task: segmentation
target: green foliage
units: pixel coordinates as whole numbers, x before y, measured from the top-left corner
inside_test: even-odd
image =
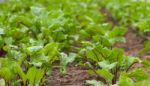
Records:
[[[0,79],[0,86],[5,86],[5,80],[4,79]]]
[[[109,39],[111,43],[119,42],[123,42],[127,41],[123,38],[125,37],[121,37],[126,33],[127,29],[123,27],[119,27],[117,26],[115,27],[114,27],[112,31],[110,31],[109,35],[108,35],[110,39]]]
[[[115,62],[111,64],[107,61],[100,61],[102,62],[98,62],[98,64],[101,68],[111,70],[109,69],[113,69],[117,64],[117,62]]]
[[[142,63],[148,66],[148,63],[143,60],[143,61],[139,59],[136,57],[128,56],[124,55],[124,51],[122,49],[118,48],[112,48],[102,47],[102,44],[100,48],[99,45],[93,44],[94,48],[92,47],[88,47],[86,53],[87,51],[87,58],[92,60],[93,62],[90,63],[92,63],[91,65],[89,62],[89,67],[91,72],[96,74],[100,77],[104,79],[103,83],[106,83],[106,85],[111,85],[116,84],[120,86],[133,86],[134,82],[135,83],[132,79],[133,78],[138,81],[148,80],[148,74],[143,70],[145,69],[134,69],[131,71],[132,66],[136,63]],[[94,62],[96,66],[97,67],[92,66],[93,63]],[[93,52],[93,51],[97,52],[95,55]],[[98,58],[101,58],[101,60],[98,60]],[[127,82],[131,82],[132,83],[127,83]],[[88,45],[86,46],[90,46],[92,45]],[[105,50],[107,50],[107,54],[106,52]],[[123,84],[126,83],[128,84]],[[99,49],[96,49],[97,48]],[[122,75],[123,74],[125,75]]]
[[[134,83],[131,78],[129,78],[126,74],[122,74],[119,79],[119,83],[118,81],[119,86],[133,86],[133,82]]]
[[[67,64],[73,62],[75,60],[76,56],[76,54],[74,53],[69,53],[69,55],[64,54],[66,53],[61,53],[60,62],[60,70],[62,74],[65,74],[66,72],[66,68]]]
[[[145,53],[150,50],[150,41],[148,40],[144,42],[144,47],[139,51],[139,55],[141,55]]]
[[[111,74],[109,70],[105,69],[100,69],[102,70],[98,70],[96,71],[97,73],[98,74],[105,78],[110,84],[112,79],[113,79],[113,75]]]
[[[150,86],[149,84],[149,80],[145,80],[145,81],[138,82],[133,85],[135,86]]]
[[[5,59],[1,58],[0,61],[1,66],[0,69],[0,76],[4,78],[6,81],[13,80],[15,75],[18,74],[22,79],[25,84],[26,82],[26,78],[25,74],[20,66],[17,62],[13,61],[10,60],[6,58],[7,59],[3,58]]]
[[[105,81],[88,80],[87,83],[96,86],[118,85],[121,86],[141,86],[141,84],[145,85],[147,82],[147,75],[144,69],[131,69],[133,64],[138,63],[143,64],[144,67],[149,67],[150,65],[149,60],[141,60],[137,58],[139,57],[126,56],[123,49],[119,48],[113,48],[113,45],[117,42],[124,42],[127,40],[123,37],[127,31],[127,26],[132,26],[137,27],[139,32],[145,33],[149,33],[149,10],[150,4],[142,1],[129,0],[131,1],[123,0],[82,0],[19,0],[7,0],[0,4],[0,79],[0,85],[4,86],[9,84],[13,86],[25,85],[32,86],[39,86],[43,85],[44,78],[46,78],[45,74],[50,74],[53,67],[53,63],[58,62],[61,74],[66,74],[66,68],[68,64],[77,60],[82,60],[86,61],[85,64],[87,63],[89,68],[92,72],[97,74],[97,76],[102,78]],[[144,42],[144,48],[139,52],[140,56],[149,50],[149,41]],[[137,82],[134,82],[132,78],[136,79]]]
[[[147,68],[150,67],[150,61],[146,59],[145,58],[142,62],[143,66]]]
[[[27,72],[27,76],[26,74],[27,78],[28,82],[29,80],[29,86],[40,86],[41,79],[43,78],[44,74],[44,70],[42,69],[38,69],[34,67],[31,67]]]
[[[139,81],[144,80],[148,79],[148,74],[142,69],[137,69],[133,71],[128,74],[129,77],[133,77],[137,80],[141,80]]]
[[[133,82],[132,79],[131,79],[126,75],[128,74],[123,74],[120,76],[119,83],[118,81],[119,86],[149,86],[148,82],[149,84],[149,81],[148,80],[144,80],[139,82]]]
[[[99,81],[93,80],[87,80],[86,82],[87,84],[91,84],[93,86],[107,86],[105,84]]]

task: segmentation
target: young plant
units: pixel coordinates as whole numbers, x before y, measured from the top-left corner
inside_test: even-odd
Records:
[[[123,80],[122,77],[128,78],[129,80],[135,84],[136,82],[140,82],[148,79],[148,75],[143,68],[133,68],[133,65],[139,63],[137,64],[142,64],[145,62],[135,57],[133,57],[124,55],[124,53],[122,49],[116,48],[112,48],[104,47],[103,45],[99,44],[92,44],[92,47],[90,47],[88,46],[86,50],[86,56],[89,60],[90,61],[86,63],[89,68],[89,73],[94,74],[95,74],[99,77],[100,81],[99,85],[98,86],[100,86],[104,84],[107,86],[115,85],[124,86],[126,85],[119,85],[122,84],[126,81],[121,81]],[[89,81],[88,79],[87,83],[91,83],[96,81]],[[92,84],[95,86],[97,86],[97,85]]]

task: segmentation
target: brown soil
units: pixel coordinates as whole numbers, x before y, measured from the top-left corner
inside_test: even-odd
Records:
[[[66,74],[62,76],[60,73],[58,68],[54,68],[54,69],[51,76],[47,79],[49,79],[48,85],[49,84],[48,86],[87,86],[85,82],[87,80],[91,80],[95,77],[97,76],[92,76],[88,74],[88,70],[87,69],[76,66],[74,64],[70,64],[67,68],[67,72]]]
[[[129,28],[128,32],[125,34],[126,42],[127,43],[117,43],[113,46],[116,47],[122,48],[126,51],[125,52],[126,55],[137,56],[139,51],[143,46],[143,43],[144,39],[142,38],[136,33],[139,33],[134,30],[135,29]]]

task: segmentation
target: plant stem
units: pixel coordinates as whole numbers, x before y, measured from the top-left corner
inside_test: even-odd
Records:
[[[133,63],[127,68],[126,72],[128,72],[132,66],[136,63],[137,63],[139,62],[135,62]]]

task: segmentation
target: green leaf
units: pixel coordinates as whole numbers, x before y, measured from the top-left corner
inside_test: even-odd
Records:
[[[111,82],[112,78],[113,80],[113,75],[108,71],[110,70],[104,69],[100,69],[96,71],[99,75],[103,77],[110,82]]]
[[[139,27],[140,32],[145,32],[143,33],[148,32],[150,31],[149,27],[150,27],[149,23],[150,21],[149,19],[145,19],[141,20],[141,21],[137,23],[137,27]]]
[[[113,38],[111,37],[117,37],[122,36],[126,33],[127,29],[123,27],[120,27],[116,26],[116,28],[115,26],[111,32],[110,30],[109,37]]]
[[[129,65],[133,64],[134,63],[138,63],[142,61],[137,57],[128,56],[127,59],[128,57],[128,61]]]
[[[141,69],[136,69],[129,73],[128,75],[129,77],[133,77],[138,80],[139,80],[139,81],[148,79],[148,74],[143,70],[145,69],[143,69],[139,68]]]
[[[4,78],[6,81],[11,80],[14,78],[15,74],[16,74],[14,70],[16,68],[14,66],[17,64],[13,61],[7,58],[0,58],[0,65],[1,63],[0,67],[1,65],[0,70],[0,76]],[[10,66],[10,64],[11,64],[11,65]]]
[[[117,64],[117,62],[112,63],[108,63],[110,62],[103,60],[105,61],[99,62],[98,63],[98,64],[101,68],[111,70],[109,69],[113,69]]]
[[[114,38],[110,38],[109,41],[109,42],[113,44],[117,42],[121,42],[125,43],[126,41],[127,40],[123,37],[112,37]]]
[[[32,55],[39,51],[41,51],[39,50],[43,48],[43,46],[32,46],[27,48],[27,53],[30,55]]]
[[[42,13],[43,9],[44,8],[33,6],[31,7],[31,11],[34,15],[38,16]]]
[[[27,72],[27,76],[26,74],[27,78],[27,80],[28,80],[30,85],[33,86],[41,86],[39,85],[40,83],[40,82],[44,75],[44,70],[42,69],[38,69],[34,67],[33,67],[29,68],[29,70]]]
[[[5,80],[4,79],[0,79],[0,86],[7,86],[5,84]]]
[[[26,82],[27,78],[24,72],[20,66],[20,65],[16,63],[15,65],[14,63],[14,69],[16,72],[20,77],[23,81],[24,85]]]
[[[148,67],[150,67],[150,61],[146,59],[145,58],[142,62],[143,66],[147,68]]]
[[[0,35],[0,47],[1,49],[4,45],[4,42],[2,37]]]
[[[105,84],[100,81],[92,80],[86,80],[86,83],[91,85],[94,86],[107,86]]]
[[[133,85],[136,86],[150,86],[149,81],[150,80],[145,80],[143,81],[137,82]]]
[[[46,55],[47,53],[50,59],[55,56],[58,52],[58,50],[59,44],[57,43],[52,43],[54,42],[46,44],[46,46],[45,46],[43,51]]]
[[[69,53],[69,55],[65,54],[66,53],[61,53],[60,62],[60,70],[62,74],[65,74],[66,72],[66,68],[67,64],[73,62],[75,59],[77,55],[74,53]]]
[[[6,37],[8,38],[4,38],[4,40],[6,44],[11,45],[14,41],[12,37]]]
[[[0,35],[3,34],[4,34],[4,29],[0,28]]]
[[[113,44],[117,42],[126,42],[125,38],[123,36],[126,32],[127,31],[126,28],[117,26],[116,27],[115,26],[111,32],[110,30],[108,37],[109,35],[109,42]]]
[[[150,40],[148,40],[144,42],[144,48],[143,48],[139,51],[139,55],[141,55],[145,53],[150,50]]]
[[[124,56],[124,52],[123,49],[117,48],[113,48],[109,57],[108,58],[109,61],[112,62],[118,62],[118,64],[121,63],[124,57],[122,56]]]
[[[98,62],[100,60],[98,56],[96,55],[94,51],[89,50],[85,52],[87,53],[86,54],[87,58],[89,58],[93,60],[94,61]]]
[[[35,82],[36,86],[38,86],[39,85],[40,86],[39,83],[41,83],[41,81],[44,76],[44,70],[40,69],[38,69],[37,74],[35,78]]]
[[[111,43],[107,38],[103,37],[100,37],[99,41],[101,44],[102,45],[109,48],[113,45]]]
[[[27,80],[28,80],[30,85],[33,86],[35,84],[35,80],[34,82],[36,76],[37,70],[35,67],[33,67],[29,68],[29,70],[27,72],[27,76],[26,74],[27,78]]]
[[[119,79],[118,85],[121,86],[135,86],[133,84],[135,83],[131,80],[133,79],[131,79],[125,74],[121,74],[120,78]]]
[[[6,67],[4,67],[0,69],[0,76],[4,78],[4,79],[8,81],[9,80],[13,79],[14,76],[13,72],[10,71],[12,70]]]
[[[126,56],[126,58],[125,56],[123,60],[120,64],[122,69],[127,70],[125,71],[130,70],[128,68],[132,65],[136,63],[140,63],[141,61],[138,57]]]
[[[94,61],[99,62],[106,58],[109,54],[110,53],[108,49],[107,48],[103,48],[101,44],[96,45],[95,43],[93,46],[91,46],[87,47],[86,54],[87,58],[88,58]]]

